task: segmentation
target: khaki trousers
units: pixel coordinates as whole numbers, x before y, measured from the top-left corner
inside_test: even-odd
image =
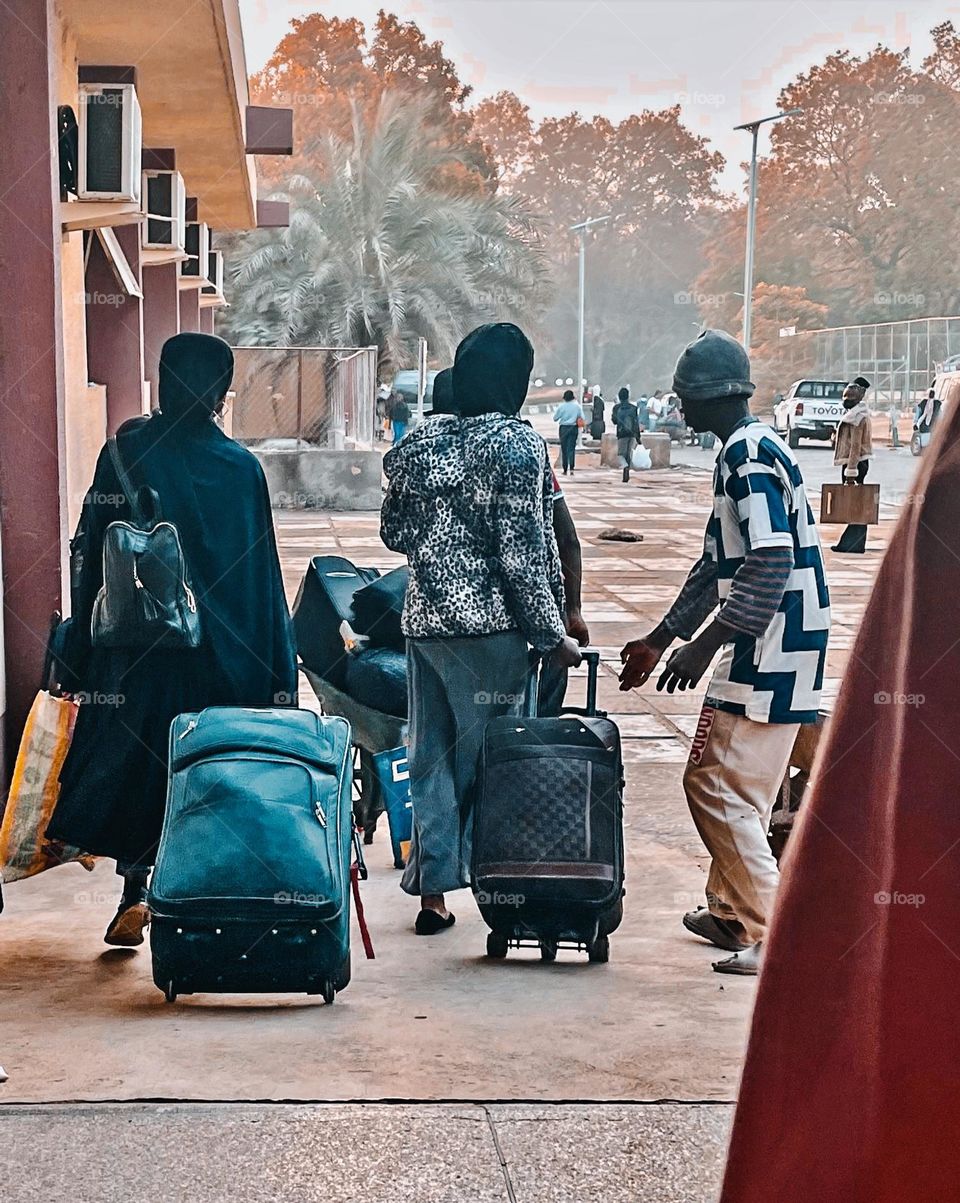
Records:
[[[712,859],[707,882],[707,901],[710,912],[720,918],[739,921],[746,931],[746,943],[762,942],[772,909],[779,878],[778,867],[767,840],[770,817],[800,725],[762,723],[704,705],[684,776],[684,787],[692,818]]]

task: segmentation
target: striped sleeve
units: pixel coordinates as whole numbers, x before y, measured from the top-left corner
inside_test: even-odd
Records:
[[[729,592],[718,617],[727,626],[753,636],[762,636],[782,603],[788,579],[793,566],[793,549],[775,547],[764,547],[750,552],[732,579]]]

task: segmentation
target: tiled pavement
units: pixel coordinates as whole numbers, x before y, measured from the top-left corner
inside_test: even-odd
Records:
[[[0,1160],[5,1198],[138,1199],[276,1199],[489,1200],[707,1203],[719,1178],[730,1108],[736,1086],[754,983],[746,978],[723,982],[710,972],[713,950],[684,933],[677,918],[703,894],[703,854],[683,803],[680,776],[700,701],[697,696],[658,694],[652,684],[626,696],[616,686],[619,648],[659,619],[698,552],[710,487],[704,471],[645,472],[625,486],[586,461],[565,490],[584,544],[585,614],[604,659],[600,701],[621,726],[626,764],[627,895],[624,924],[611,941],[611,964],[593,967],[564,952],[553,966],[519,954],[492,966],[482,955],[484,928],[467,895],[451,896],[460,922],[431,942],[412,937],[413,902],[400,893],[383,832],[369,851],[370,877],[364,892],[378,959],[354,959],[354,981],[329,1011],[314,1000],[191,997],[167,1007],[150,979],[148,951],[104,950],[100,936],[115,906],[116,880],[109,864],[88,875],[74,865],[9,888],[0,927],[0,1058],[11,1077],[0,1093],[0,1112],[6,1138]],[[329,551],[387,569],[400,561],[379,544],[376,515],[280,513],[277,517],[286,584],[292,599],[311,555]],[[829,685],[836,689],[880,556],[873,552],[852,562],[827,554],[836,621],[829,659]],[[596,536],[611,524],[643,533],[640,544],[606,544]],[[384,1099],[420,1100],[418,1106],[369,1106]],[[575,1107],[575,1100],[614,1101],[612,1107]],[[525,1100],[526,1107],[482,1107],[495,1101]],[[886,521],[870,542],[881,547],[890,525]],[[459,1100],[458,1108],[424,1104],[431,1100]]]
[[[657,742],[643,746],[641,758],[670,764],[683,759],[701,697],[657,694],[653,681],[635,695],[620,695],[613,681],[623,643],[650,629],[660,619],[701,550],[704,523],[711,497],[709,475],[690,467],[636,474],[628,485],[622,484],[615,473],[595,467],[596,457],[587,455],[573,478],[563,478],[565,493],[580,535],[584,559],[583,607],[594,643],[601,651],[605,673],[603,695],[606,708],[617,717],[624,737]],[[382,547],[376,514],[278,513],[280,547],[288,591],[292,600],[311,554],[342,554],[353,562],[388,569],[405,561]],[[897,508],[884,505],[881,526],[871,529],[870,551],[862,557],[838,556],[829,550],[831,530],[823,535],[832,599],[833,621],[825,684],[825,702],[829,706],[836,692]],[[608,543],[597,538],[602,530],[612,527],[626,528],[644,536],[641,543]],[[649,716],[643,726],[621,717],[635,713]]]

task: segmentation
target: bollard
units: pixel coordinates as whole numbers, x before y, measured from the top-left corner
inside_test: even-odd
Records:
[[[600,461],[601,467],[616,468],[618,469],[622,467],[618,451],[618,442],[616,433],[603,433],[600,444]]]
[[[644,447],[650,452],[651,460],[651,467],[654,469],[670,467],[671,457],[671,442],[669,434],[662,432],[643,432],[641,441]]]

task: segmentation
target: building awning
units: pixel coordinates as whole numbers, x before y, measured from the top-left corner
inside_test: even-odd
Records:
[[[175,147],[178,166],[190,194],[198,197],[202,219],[217,230],[248,229],[256,225],[256,182],[253,161],[246,153],[247,76],[238,0],[167,0],[146,7],[126,0],[60,0],[61,13],[75,40],[80,65],[122,64],[136,67],[138,97],[142,112],[144,146]]]

